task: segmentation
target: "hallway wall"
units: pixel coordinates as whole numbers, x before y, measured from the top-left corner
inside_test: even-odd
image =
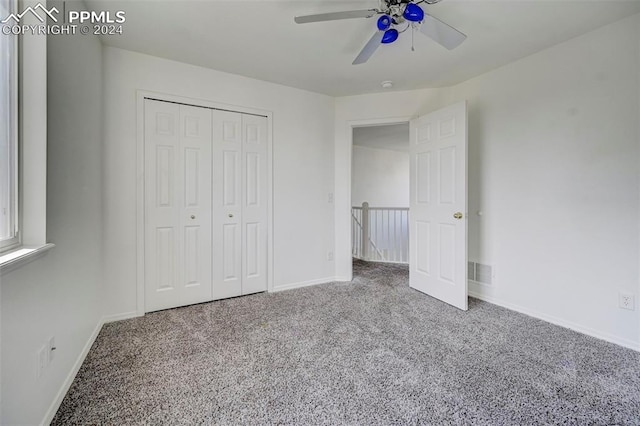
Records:
[[[352,206],[361,206],[363,202],[367,201],[371,207],[409,207],[409,154],[404,152],[353,145],[352,174]]]

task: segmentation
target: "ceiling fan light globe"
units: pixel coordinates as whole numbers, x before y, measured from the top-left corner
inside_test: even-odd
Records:
[[[403,17],[407,20],[413,22],[421,22],[424,18],[424,11],[417,5],[413,3],[408,3],[405,8],[403,13]]]
[[[399,35],[398,31],[395,29],[390,29],[386,31],[385,31],[384,35],[381,41],[381,43],[386,44],[392,43],[397,40],[397,39]]]
[[[391,22],[391,17],[387,15],[383,15],[379,17],[377,22],[377,26],[380,31],[384,31],[388,30],[391,26],[392,20]]]

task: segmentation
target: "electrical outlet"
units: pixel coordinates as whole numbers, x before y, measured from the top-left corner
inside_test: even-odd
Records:
[[[333,251],[328,251],[327,254],[327,260],[329,261],[333,261],[334,258]]]
[[[619,307],[623,309],[631,310],[635,310],[635,299],[634,295],[625,293],[619,293]]]
[[[51,337],[48,342],[48,362],[51,363],[54,359],[56,350],[55,337]]]

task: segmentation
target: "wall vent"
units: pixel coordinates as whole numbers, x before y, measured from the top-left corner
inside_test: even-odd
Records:
[[[468,262],[468,280],[471,280],[475,281],[475,265],[477,265],[473,262]]]
[[[480,283],[490,285],[492,284],[492,277],[493,275],[492,266],[474,262],[468,262],[468,280],[474,281]]]
[[[476,268],[475,281],[484,284],[488,284],[488,285],[492,284],[492,266],[476,263]]]

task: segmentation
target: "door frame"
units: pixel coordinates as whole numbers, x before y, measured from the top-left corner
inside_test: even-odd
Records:
[[[142,317],[145,313],[145,244],[144,240],[145,194],[145,161],[144,138],[144,99],[151,99],[200,107],[263,116],[267,118],[267,292],[273,292],[273,261],[274,257],[273,228],[273,112],[250,107],[226,104],[213,101],[144,90],[137,90],[136,121],[137,132],[136,137],[136,244],[136,314]]]
[[[400,124],[408,124],[416,116],[400,116],[398,117],[374,118],[348,121],[346,126],[348,151],[348,161],[345,168],[348,176],[348,184],[344,186],[347,188],[347,198],[349,203],[347,215],[349,226],[351,225],[352,194],[352,172],[353,150],[353,129],[361,127],[370,127]],[[348,257],[342,260],[348,263],[348,276],[338,280],[352,281],[353,276],[353,269],[351,260],[352,236],[352,232],[348,232]],[[339,252],[336,248],[335,253]],[[338,242],[336,240],[336,247]]]

